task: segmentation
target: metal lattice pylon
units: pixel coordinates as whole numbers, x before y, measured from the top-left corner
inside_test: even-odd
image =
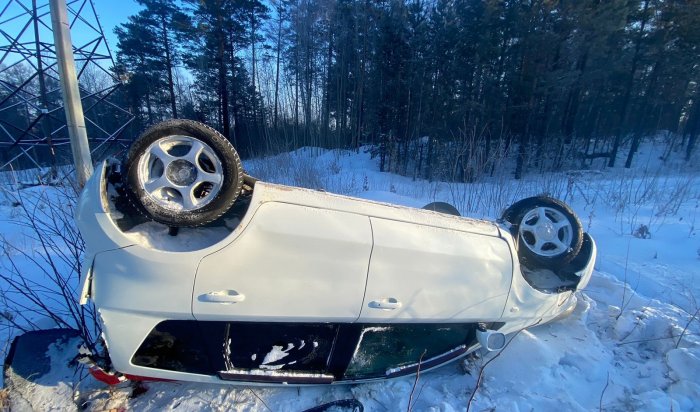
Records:
[[[0,170],[53,166],[71,163],[69,140],[63,107],[48,0],[6,0],[0,9]],[[135,116],[113,102],[113,95],[120,85],[120,81],[108,70],[114,63],[92,0],[68,0],[67,5],[77,73],[86,126],[93,158],[99,159],[122,149],[131,141],[121,136]]]

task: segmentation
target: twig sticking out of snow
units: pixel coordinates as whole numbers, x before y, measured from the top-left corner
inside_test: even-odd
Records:
[[[608,372],[607,376],[606,383],[601,393],[599,401],[599,411],[603,412],[602,411],[603,409],[602,407],[603,397],[609,385],[610,377],[610,373]]]
[[[689,327],[693,320],[695,320],[700,312],[700,308],[698,308],[686,324],[683,330],[679,336],[679,338],[675,346],[676,350],[679,346],[682,340],[687,331],[688,327]]]
[[[681,338],[685,336],[700,336],[700,334],[694,333],[686,333],[684,334],[674,335],[666,337],[660,337],[643,339],[627,341],[616,343],[616,346],[626,345],[627,344],[644,343],[648,342],[664,340],[669,339]]]
[[[630,251],[631,240],[628,240],[627,250],[625,260],[624,274],[623,287],[623,291],[622,302],[620,308],[620,313],[616,317],[616,321],[621,317],[625,310],[632,300],[633,294],[626,302],[626,292],[628,284],[627,279],[628,267]],[[639,283],[639,276],[637,282],[633,290],[635,293]]]
[[[272,410],[265,402],[253,389],[249,388],[248,390],[265,406],[268,411],[273,412]]]
[[[472,403],[480,387],[483,377],[484,371],[487,366],[501,355],[507,348],[510,344],[525,328],[523,328],[514,333],[514,334],[503,347],[495,356],[490,359],[480,368],[475,387],[469,399],[467,407],[467,412],[469,412],[471,408]]]
[[[407,412],[411,412],[411,411],[414,405],[415,407],[415,403],[414,401],[412,406],[412,401],[415,389],[419,380],[421,367],[423,358],[427,352],[427,350],[424,350],[419,359],[415,378],[414,383],[409,396],[409,400],[407,410]],[[417,396],[416,401],[419,400]],[[419,397],[420,395],[420,391],[418,395]]]

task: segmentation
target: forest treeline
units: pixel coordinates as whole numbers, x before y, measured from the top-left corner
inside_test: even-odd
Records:
[[[506,152],[516,158],[515,177],[529,170],[556,170],[602,158],[612,167],[616,162],[630,164],[642,138],[663,132],[666,140],[690,159],[700,127],[700,2],[695,0],[588,0],[566,1],[536,0],[137,0],[142,9],[115,30],[118,40],[114,71],[124,84],[113,96],[137,117],[126,133],[134,134],[153,123],[170,117],[190,118],[207,123],[227,136],[243,156],[266,154],[305,146],[355,148],[371,143],[383,169],[420,177],[470,180],[493,169]]]

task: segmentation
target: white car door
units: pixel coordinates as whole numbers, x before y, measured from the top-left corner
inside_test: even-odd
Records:
[[[369,271],[366,294],[359,322],[380,322],[390,320],[413,322],[465,322],[498,320],[502,315],[511,284],[513,268],[511,253],[506,241],[497,236],[453,229],[447,229],[371,217],[374,242]]]
[[[372,242],[371,229],[368,216],[279,202],[266,202],[250,213],[256,213],[239,236],[224,248],[203,258],[198,268],[193,292],[192,309],[194,317],[201,321],[352,322],[358,318],[362,303]]]

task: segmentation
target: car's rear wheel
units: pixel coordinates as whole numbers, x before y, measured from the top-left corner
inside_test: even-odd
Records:
[[[583,232],[581,223],[569,206],[559,200],[544,196],[538,196],[520,200],[504,211],[502,218],[513,224],[514,231],[517,238],[517,247],[522,263],[531,268],[545,268],[554,270],[574,259],[581,249],[583,241]]]
[[[170,226],[199,226],[217,219],[231,207],[240,193],[243,182],[242,164],[236,151],[227,139],[212,128],[195,121],[175,119],[156,124],[144,132],[131,146],[125,165],[125,178],[129,194],[138,208],[151,219]]]
[[[455,207],[448,203],[444,202],[433,202],[424,206],[423,209],[430,210],[438,212],[457,216],[461,216],[459,212]]]

